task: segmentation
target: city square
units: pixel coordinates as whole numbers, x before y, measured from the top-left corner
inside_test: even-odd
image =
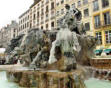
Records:
[[[110,88],[111,86],[111,1],[109,0],[32,0],[33,3],[29,6],[27,10],[21,14],[18,18],[18,23],[16,20],[10,19],[12,20],[10,24],[6,24],[4,27],[0,28],[0,84],[0,88]]]

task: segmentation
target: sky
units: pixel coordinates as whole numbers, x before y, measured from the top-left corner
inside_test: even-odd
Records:
[[[6,25],[11,23],[11,20],[17,20],[18,22],[18,17],[27,10],[28,10],[28,9],[31,5],[33,2],[33,0],[0,0],[0,28],[4,27],[2,26],[6,26]]]

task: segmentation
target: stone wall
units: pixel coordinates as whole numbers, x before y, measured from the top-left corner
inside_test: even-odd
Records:
[[[83,79],[81,77],[82,75],[80,71],[66,72],[58,72],[52,71],[54,72],[48,71],[44,72],[46,71],[25,71],[23,72],[7,72],[7,76],[9,80],[10,82],[10,80],[16,82],[22,87],[31,88],[29,87],[33,88],[31,87],[42,88],[86,88],[84,84]],[[12,77],[13,74],[13,79]]]

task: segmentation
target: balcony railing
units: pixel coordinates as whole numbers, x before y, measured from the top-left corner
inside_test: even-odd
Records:
[[[54,7],[52,7],[51,10],[54,10]]]
[[[107,26],[111,25],[111,19],[110,19],[106,21],[103,21],[103,26]]]
[[[37,23],[37,26],[39,26],[39,23]]]
[[[47,5],[49,2],[49,0],[47,1],[46,2]]]
[[[44,3],[43,5],[42,3],[41,8],[44,7]]]
[[[49,18],[46,18],[45,22],[49,21]]]
[[[99,9],[99,7],[95,8],[94,7],[93,11],[98,11]]]
[[[42,16],[45,14],[42,12],[41,15]]]
[[[100,27],[110,26],[111,24],[111,19],[106,21],[101,21],[97,24],[94,23],[94,25],[95,29],[102,28]]]
[[[42,24],[45,22],[42,20],[41,23]]]
[[[109,7],[109,3],[105,4],[105,2],[102,6],[102,8],[106,8]]]
[[[49,13],[49,10],[48,10],[44,13]]]
[[[41,8],[39,7],[36,9],[39,10]]]
[[[51,15],[51,19],[54,19],[55,17],[55,15]]]

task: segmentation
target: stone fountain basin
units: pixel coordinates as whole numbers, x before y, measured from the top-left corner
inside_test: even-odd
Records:
[[[7,76],[9,80],[12,80],[11,76],[13,75],[14,79],[13,77],[13,82],[19,83],[18,84],[22,87],[29,87],[44,88],[68,88],[66,87],[68,82],[69,83],[71,84],[71,88],[86,88],[85,83],[84,85],[84,80],[82,78],[83,75],[81,70],[73,70],[70,72],[61,72],[58,70],[48,70],[40,69],[32,70],[34,69],[21,68],[20,70],[20,68],[16,70],[12,69],[14,70],[8,70],[7,72]]]

